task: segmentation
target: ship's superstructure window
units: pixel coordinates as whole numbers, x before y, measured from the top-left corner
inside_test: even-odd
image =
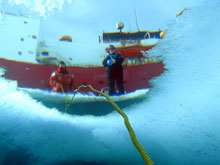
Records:
[[[136,65],[148,64],[146,63],[152,62],[150,58],[148,57],[142,57],[136,56],[138,57],[134,57],[130,58],[132,57],[128,58],[129,57],[125,58],[125,62],[123,63],[127,66]]]
[[[29,50],[28,53],[30,54],[34,54],[34,51],[33,50]]]
[[[22,55],[22,52],[20,51],[17,52],[19,53],[17,54]]]
[[[44,51],[43,50],[42,55],[47,56],[49,55],[49,52],[48,51]]]
[[[33,40],[34,39],[37,39],[37,36],[36,35],[32,35]]]
[[[126,60],[126,64],[129,66],[134,65],[135,64],[135,60],[132,58],[127,58]]]

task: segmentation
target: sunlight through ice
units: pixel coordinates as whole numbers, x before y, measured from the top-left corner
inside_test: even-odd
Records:
[[[49,16],[53,14],[55,10],[57,10],[61,11],[63,6],[65,2],[65,0],[8,0],[8,2],[12,5],[17,5],[27,7],[25,8],[32,10],[30,11],[36,12],[39,16],[43,16],[44,17]],[[67,0],[67,1],[71,6],[72,1],[73,0]],[[0,2],[1,4],[1,0]]]

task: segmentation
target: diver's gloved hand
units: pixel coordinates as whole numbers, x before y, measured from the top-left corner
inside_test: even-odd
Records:
[[[109,66],[110,66],[115,63],[115,60],[114,59],[111,59],[107,60],[108,67]]]
[[[107,61],[108,66],[111,66],[113,63],[114,62],[110,59],[108,60]]]

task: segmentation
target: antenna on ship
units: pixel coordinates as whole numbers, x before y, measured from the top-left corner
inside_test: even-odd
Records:
[[[121,21],[120,21],[116,24],[116,28],[120,30],[120,33],[122,33],[122,29],[124,28],[124,23]]]
[[[136,24],[138,31],[140,31],[139,28],[137,18],[136,10],[135,5],[135,0],[134,2],[134,6],[133,4],[134,7],[134,11]]]
[[[122,30],[124,27],[124,23],[121,21],[119,21],[116,25],[116,27],[119,31],[120,29],[120,39],[122,43]]]

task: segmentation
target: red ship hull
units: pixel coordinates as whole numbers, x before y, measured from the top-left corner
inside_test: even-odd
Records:
[[[18,87],[36,88],[48,90],[51,90],[51,87],[49,85],[49,80],[51,73],[57,70],[57,66],[48,66],[46,65],[21,62],[0,58],[0,67],[6,67],[7,71],[5,75],[6,78],[12,80],[16,80],[18,84]],[[164,66],[162,62],[153,62],[155,63],[150,63],[132,66],[124,66],[124,86],[126,93],[131,92],[140,89],[148,88],[152,87],[149,82],[152,78],[159,76],[164,70]],[[73,74],[75,78],[74,80],[75,88],[83,84],[92,85],[95,89],[100,90],[107,88],[108,84],[107,83],[107,77],[106,70],[103,66],[97,67],[87,67],[73,66],[69,66],[68,71]],[[84,88],[82,92],[87,92],[90,90]]]

